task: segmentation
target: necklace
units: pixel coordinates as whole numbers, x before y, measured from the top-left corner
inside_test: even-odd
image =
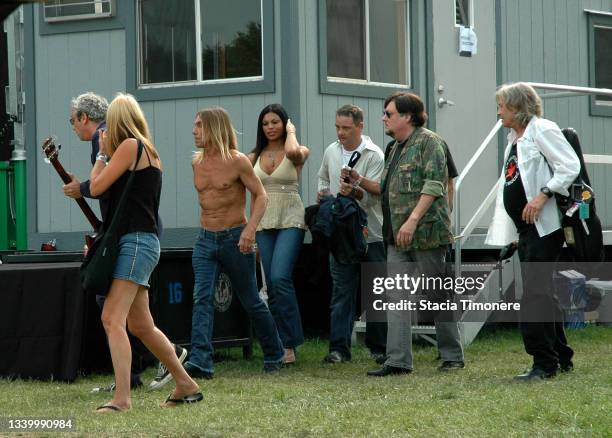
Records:
[[[274,168],[276,165],[276,156],[277,152],[280,152],[277,150],[273,151],[270,151],[267,153],[269,158],[270,159],[272,164],[272,168]]]

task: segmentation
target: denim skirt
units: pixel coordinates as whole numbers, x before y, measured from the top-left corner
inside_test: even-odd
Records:
[[[113,278],[118,279],[128,280],[145,287],[149,288],[149,279],[152,272],[158,263],[160,255],[160,244],[157,235],[153,233],[143,232],[134,232],[123,235],[119,241],[119,253],[114,271]]]

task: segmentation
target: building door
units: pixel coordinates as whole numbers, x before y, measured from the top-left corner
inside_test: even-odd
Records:
[[[436,130],[448,143],[459,172],[463,170],[467,163],[496,122],[496,106],[494,96],[496,88],[495,25],[495,2],[475,0],[436,0],[427,3],[432,6],[433,26],[433,50],[434,88],[430,105],[435,105],[435,122]],[[498,176],[498,151],[495,139],[488,152],[481,158],[476,167],[462,185],[461,208],[461,222],[464,226],[491,188]],[[477,53],[469,57],[459,56],[459,31],[462,24],[471,25],[477,37]],[[486,225],[487,219],[481,225]]]

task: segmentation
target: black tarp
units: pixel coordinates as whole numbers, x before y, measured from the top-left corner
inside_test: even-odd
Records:
[[[22,4],[27,3],[32,3],[37,1],[35,0],[0,0],[0,22],[3,22],[16,8]]]

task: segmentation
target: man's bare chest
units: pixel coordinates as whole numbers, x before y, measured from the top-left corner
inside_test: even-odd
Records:
[[[211,164],[204,163],[195,168],[195,179],[194,181],[197,191],[225,191],[230,190],[235,187],[239,180],[238,172],[229,165],[225,164],[209,163]]]

